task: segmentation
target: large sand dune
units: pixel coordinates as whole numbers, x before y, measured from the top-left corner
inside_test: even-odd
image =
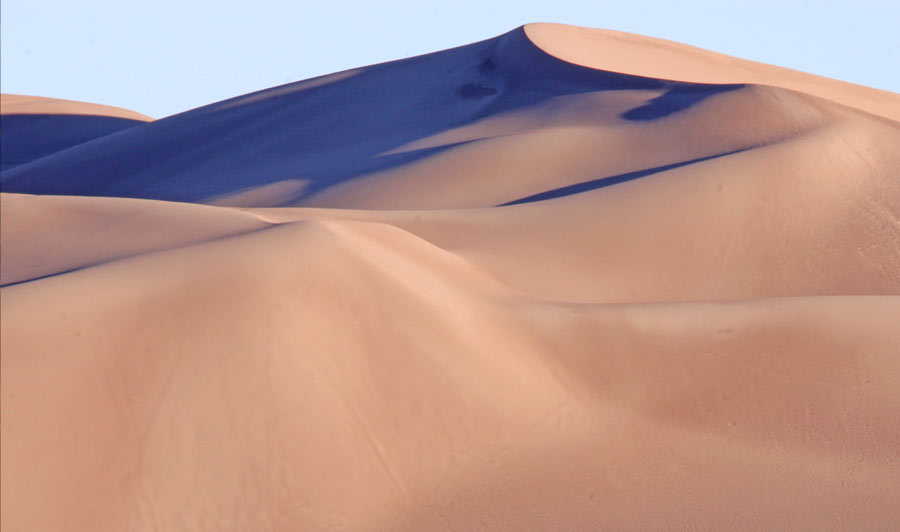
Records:
[[[894,530],[900,528],[900,127],[900,96],[646,37],[537,23],[469,46],[285,85],[157,120],[88,104],[35,100],[28,111],[4,96],[1,211],[2,525],[5,530],[352,530]],[[7,117],[44,115],[126,119],[118,129],[101,130],[83,120],[7,129]]]

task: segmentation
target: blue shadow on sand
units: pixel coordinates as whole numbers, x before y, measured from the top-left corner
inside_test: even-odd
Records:
[[[599,91],[632,90],[669,90],[665,95],[627,113],[626,119],[650,120],[682,110],[727,86],[688,84],[609,72],[575,65],[553,57],[534,45],[521,27],[496,38],[448,50],[277,87],[235,98],[113,133],[0,173],[0,189],[7,192],[126,197],[194,202],[287,179],[302,179],[311,183],[297,196],[283,198],[283,204],[295,202],[350,179],[405,164],[453,146],[390,155],[383,154],[413,141],[496,114],[530,106],[558,96]]]
[[[745,84],[732,84],[728,85],[681,85],[671,88],[660,96],[651,100],[646,104],[623,113],[621,117],[627,120],[638,121],[650,121],[665,117],[688,108],[711,96],[743,88]]]
[[[553,199],[585,192],[621,183],[673,169],[738,153],[753,148],[746,148],[714,155],[645,169],[596,179],[546,191],[502,204],[497,206],[508,206]]]
[[[10,114],[0,116],[0,172],[100,137],[108,135],[144,123],[141,121],[116,117],[84,115],[42,114]]]

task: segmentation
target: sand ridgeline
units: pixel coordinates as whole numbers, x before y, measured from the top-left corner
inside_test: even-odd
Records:
[[[145,122],[154,120],[150,117],[127,109],[99,104],[29,95],[9,94],[1,94],[0,99],[0,113],[7,115],[70,115],[114,117]]]
[[[108,132],[67,121],[53,133],[31,123],[3,132],[4,152],[22,156],[0,174],[0,381],[2,432],[0,516],[4,530],[399,530],[890,530],[900,528],[900,297],[900,96],[646,37],[538,23],[471,45],[274,88],[154,121],[122,113],[130,122]]]

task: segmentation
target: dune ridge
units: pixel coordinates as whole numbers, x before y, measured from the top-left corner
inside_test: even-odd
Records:
[[[285,85],[153,121],[143,121],[53,151],[39,127],[17,137],[21,147],[51,150],[0,172],[0,420],[0,521],[9,530],[698,530],[889,530],[900,528],[900,347],[900,122],[900,96],[641,36],[551,24],[531,24],[480,43]]]
[[[767,85],[800,91],[895,120],[900,119],[900,104],[895,93],[738,58],[666,40],[615,31],[545,23],[527,24],[524,29],[530,40],[541,50],[559,59],[586,67],[657,78],[698,83],[743,83]]]
[[[150,117],[127,109],[100,104],[36,96],[4,93],[0,95],[0,114],[27,114],[31,115],[42,114],[104,116],[121,118],[147,122],[154,120]]]

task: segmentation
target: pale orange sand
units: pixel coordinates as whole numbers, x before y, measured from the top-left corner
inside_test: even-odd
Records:
[[[663,79],[708,83],[741,83],[762,84],[800,91],[900,121],[900,101],[895,93],[848,83],[792,70],[733,57],[669,41],[626,33],[556,24],[539,23],[526,25],[525,30],[531,40],[546,52],[563,60],[588,67]]]
[[[1,195],[2,310],[0,314],[3,530],[421,531],[426,530],[895,530],[900,528],[900,122],[900,96],[644,37],[540,23],[526,27],[529,38],[555,57],[595,68],[688,81],[749,84],[657,121],[628,123],[620,113],[658,95],[638,90],[568,96],[422,138],[397,152],[481,139],[408,164],[338,185],[290,207],[270,207],[277,192],[304,186],[301,178],[213,199],[209,205],[104,197]],[[586,175],[614,175],[715,155],[721,156],[615,185],[548,200],[502,207],[493,206],[584,181]]]
[[[106,105],[35,96],[8,94],[1,94],[0,99],[0,113],[5,114],[65,114],[107,116],[143,121],[149,121],[154,120],[146,115],[125,109]]]

